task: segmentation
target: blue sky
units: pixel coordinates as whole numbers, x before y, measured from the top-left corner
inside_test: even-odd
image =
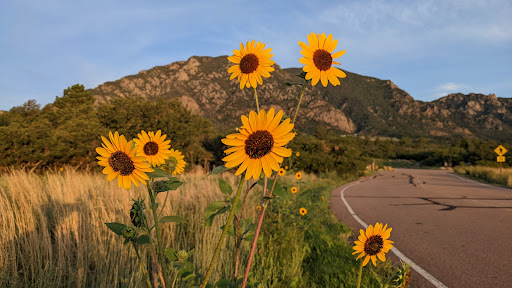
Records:
[[[254,39],[264,42],[273,49],[274,59],[281,67],[301,67],[298,41],[307,42],[306,34],[313,32],[331,34],[339,41],[337,50],[347,50],[338,67],[351,72],[390,80],[419,100],[430,101],[450,93],[461,92],[494,93],[499,97],[512,97],[512,1],[427,1],[159,1],[51,1],[2,0],[0,6],[0,110],[7,110],[34,98],[43,105],[53,101],[66,87],[79,83],[89,88],[156,66],[187,59],[192,55],[207,56],[231,55],[241,42]]]

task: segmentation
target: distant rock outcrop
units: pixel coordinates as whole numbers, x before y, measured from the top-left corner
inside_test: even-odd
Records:
[[[320,126],[349,134],[353,133],[397,137],[407,136],[420,137],[474,136],[485,139],[512,140],[512,99],[480,94],[452,94],[431,102],[416,101],[413,97],[395,85],[392,81],[363,76],[345,71],[348,77],[340,80],[342,85],[323,87],[319,84],[314,87],[308,86],[305,93],[297,120],[297,128],[313,132]],[[160,97],[177,98],[190,110],[211,120],[220,129],[229,129],[240,125],[239,116],[255,108],[253,88],[240,90],[236,80],[230,80],[227,70],[231,65],[224,56],[212,58],[194,56],[187,60],[156,67],[111,82],[107,82],[89,91],[101,103],[117,97],[141,97],[149,99]],[[289,115],[293,115],[300,91],[300,86],[288,86],[284,83],[299,83],[301,79],[295,76],[302,71],[298,68],[281,69],[278,65],[274,65],[275,69],[271,78],[263,79],[264,85],[258,87],[259,105],[265,109],[272,107],[282,109]]]

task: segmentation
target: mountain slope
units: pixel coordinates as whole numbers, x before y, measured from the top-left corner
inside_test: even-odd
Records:
[[[512,99],[480,94],[453,94],[431,102],[417,101],[390,81],[359,75],[345,71],[348,77],[340,80],[342,85],[323,87],[319,84],[314,87],[308,86],[305,93],[297,120],[297,128],[313,133],[319,125],[345,133],[357,133],[366,135],[426,137],[473,136],[486,139],[512,140]],[[219,129],[229,129],[240,125],[239,117],[255,108],[253,88],[240,90],[236,80],[230,80],[227,70],[231,65],[224,56],[214,58],[193,56],[186,61],[180,61],[164,66],[158,66],[112,82],[107,82],[89,91],[100,103],[119,97],[141,97],[150,99],[160,97],[174,97],[179,99],[186,107],[199,114],[210,119]],[[286,86],[285,82],[298,83],[301,79],[295,76],[302,71],[298,68],[281,69],[278,65],[273,65],[276,69],[271,78],[265,79],[263,85],[258,87],[258,92],[260,107],[266,109],[273,107],[284,110],[288,115],[293,115],[300,94],[300,86]]]

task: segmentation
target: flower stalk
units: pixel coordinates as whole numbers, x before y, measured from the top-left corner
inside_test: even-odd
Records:
[[[141,257],[138,251],[137,245],[136,244],[132,242],[134,249],[136,253],[136,255],[138,259],[140,268],[143,272],[144,276],[146,277],[146,281],[148,285],[149,288],[152,288],[151,281],[148,273],[147,270],[144,265]]]
[[[227,221],[224,227],[224,229],[218,242],[213,256],[209,266],[203,282],[201,286],[203,288],[205,288],[208,282],[208,280],[211,274],[216,260],[220,251],[222,244],[223,241],[226,235],[231,223],[233,220],[235,212],[241,193],[244,181],[244,177],[242,174],[235,199],[232,207]]]

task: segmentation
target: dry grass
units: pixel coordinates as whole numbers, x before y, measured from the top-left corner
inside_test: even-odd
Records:
[[[141,287],[145,285],[132,247],[121,245],[122,238],[108,230],[103,223],[108,222],[129,223],[130,198],[147,197],[145,188],[141,187],[128,191],[118,188],[116,181],[107,182],[105,176],[95,173],[79,172],[66,168],[63,172],[51,172],[42,176],[15,170],[5,173],[0,179],[0,204],[1,209],[0,234],[0,287]],[[203,225],[204,210],[209,203],[224,198],[217,186],[218,177],[206,177],[202,173],[185,174],[181,180],[187,183],[177,190],[170,193],[163,215],[178,215],[187,217],[188,224],[180,226],[173,224],[165,224],[164,235],[165,246],[177,249],[197,249],[193,261],[202,272],[207,265],[222,231],[218,228],[227,220],[227,215],[215,220],[213,227],[207,227]],[[230,275],[234,269],[234,251],[232,238],[227,240],[214,274],[214,278]],[[256,193],[251,192],[245,211],[248,217],[255,217],[257,202]],[[225,172],[222,177],[236,189],[235,177]],[[163,202],[166,194],[162,193],[158,197],[158,202]],[[246,258],[247,248],[244,249],[242,259]]]
[[[502,169],[501,174],[499,168],[495,168],[478,166],[458,166],[454,168],[455,172],[468,175],[472,177],[478,178],[484,180],[488,182],[505,186],[512,187],[512,168]]]

